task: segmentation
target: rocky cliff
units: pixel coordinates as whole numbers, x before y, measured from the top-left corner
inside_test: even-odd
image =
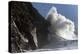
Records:
[[[10,1],[9,4],[9,52],[22,52],[32,50],[36,50],[34,49],[40,48],[45,45],[48,41],[48,29],[47,29],[49,25],[49,23],[43,18],[44,17],[40,15],[38,11],[34,8],[30,2],[22,2],[14,1]],[[36,37],[37,41],[36,45],[35,42],[33,38],[35,37],[31,34],[31,32],[35,27],[36,29]],[[36,46],[37,43],[38,46]]]

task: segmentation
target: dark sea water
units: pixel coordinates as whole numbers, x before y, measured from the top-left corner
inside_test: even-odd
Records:
[[[77,29],[79,28],[77,28],[78,26],[78,10],[77,12],[78,8],[77,5],[71,5],[61,4],[57,4],[43,3],[32,3],[32,4],[38,11],[43,17],[47,17],[46,16],[51,7],[53,7],[53,6],[57,8],[58,13],[62,14],[63,15],[73,21]],[[78,40],[74,40],[60,41],[56,42],[56,40],[54,43],[54,40],[51,40],[51,42],[44,46],[43,47],[43,48],[35,50],[33,51],[44,51],[48,50],[46,51],[53,50],[64,50],[67,49],[65,50],[73,49],[77,49],[78,47]]]

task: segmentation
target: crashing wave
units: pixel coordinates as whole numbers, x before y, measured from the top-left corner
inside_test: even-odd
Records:
[[[51,24],[49,28],[49,33],[50,31],[49,36],[53,36],[52,37],[54,36],[59,39],[60,37],[61,39],[60,40],[66,39],[64,40],[77,40],[77,38],[74,32],[75,30],[74,22],[64,16],[59,13],[58,12],[56,8],[54,7],[52,7],[49,11],[46,17],[46,18],[50,23]],[[55,32],[55,36],[54,34]],[[62,39],[62,38],[63,38],[63,39]]]

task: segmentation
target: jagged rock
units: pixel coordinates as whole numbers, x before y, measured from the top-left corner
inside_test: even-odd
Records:
[[[40,48],[45,45],[48,41],[48,29],[47,29],[49,25],[49,23],[42,17],[44,16],[41,16],[38,12],[32,5],[30,2],[24,2],[13,1],[9,2],[9,12],[10,10],[9,15],[10,15],[9,18],[9,52],[24,52],[26,49],[26,51],[29,50],[36,50],[34,49]],[[31,31],[35,28],[36,28],[36,32],[37,40],[38,44],[37,42],[38,48],[36,45],[34,42],[33,37],[35,36],[32,36]]]

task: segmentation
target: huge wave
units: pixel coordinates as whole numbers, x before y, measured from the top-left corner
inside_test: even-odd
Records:
[[[46,21],[47,19],[50,23],[51,24],[49,28],[49,37],[52,36],[52,37],[56,37],[61,40],[77,40],[77,37],[74,32],[75,30],[75,26],[73,21],[72,21],[68,18],[67,18],[61,14],[59,13],[58,12],[56,8],[57,7],[52,7],[49,11],[46,17]]]

